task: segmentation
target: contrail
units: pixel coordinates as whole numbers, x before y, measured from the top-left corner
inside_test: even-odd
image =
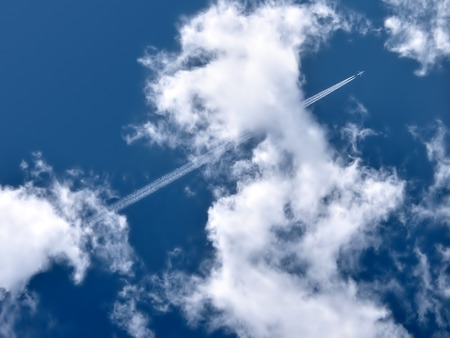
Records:
[[[111,205],[109,209],[116,212],[121,210],[131,205],[155,192],[165,186],[173,182],[207,163],[212,162],[217,159],[224,153],[241,144],[247,141],[255,135],[253,133],[247,132],[236,142],[229,142],[221,145],[211,150],[163,176],[151,183],[124,197]]]
[[[117,212],[141,200],[198,168],[221,157],[222,154],[236,147],[254,137],[256,133],[247,132],[242,135],[238,141],[225,143],[211,150],[189,162],[154,181],[149,184],[126,196],[111,205],[108,209],[110,211]],[[363,71],[358,73],[330,87],[303,101],[303,106],[307,107],[328,95],[362,75]],[[91,219],[91,222],[95,222],[102,218],[105,214],[99,214]]]
[[[345,85],[357,78],[359,76],[363,76],[361,75],[365,72],[363,71],[362,71],[330,87],[320,92],[309,98],[304,101],[303,102],[304,107],[307,107],[312,104],[335,91]]]

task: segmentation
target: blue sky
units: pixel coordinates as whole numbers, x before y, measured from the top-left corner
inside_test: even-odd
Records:
[[[0,3],[0,326],[0,337],[101,337],[362,337],[442,337],[450,330],[450,212],[448,208],[450,183],[449,120],[450,95],[450,1],[381,0],[368,2],[352,1],[176,1],[90,2],[48,1],[40,4],[28,0]],[[114,202],[192,160],[194,164],[205,152],[225,146],[231,149],[185,175],[136,203],[118,211],[109,208]],[[305,109],[301,101],[361,70],[364,75]],[[255,136],[243,143],[246,133]]]

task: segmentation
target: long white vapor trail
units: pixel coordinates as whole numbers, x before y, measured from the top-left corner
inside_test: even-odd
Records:
[[[254,137],[255,133],[246,132],[237,142],[228,142],[213,149],[189,162],[143,187],[112,204],[109,208],[110,211],[117,212],[141,200],[182,177],[196,169],[219,158],[224,153],[236,147]],[[303,102],[303,106],[307,107],[340,88],[355,79],[359,75],[354,75],[326,89],[307,99]],[[100,214],[95,220],[102,217]]]
[[[229,142],[221,145],[211,150],[167,174],[134,192],[124,197],[111,205],[109,209],[112,211],[119,211],[133,204],[155,192],[167,185],[173,182],[196,169],[219,158],[222,154],[243,143],[255,136],[253,133],[247,132],[236,142]]]
[[[342,81],[320,92],[309,98],[304,101],[303,102],[304,107],[307,107],[312,104],[335,91],[345,85],[352,81],[362,74],[362,72],[359,73],[354,75],[353,75]]]

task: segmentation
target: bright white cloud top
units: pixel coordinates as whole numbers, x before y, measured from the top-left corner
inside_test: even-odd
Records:
[[[57,215],[52,205],[46,200],[40,199],[36,196],[27,194],[24,188],[17,189],[3,188],[0,194],[1,223],[6,225],[1,228],[0,259],[1,272],[0,277],[0,286],[9,291],[15,291],[24,287],[31,276],[47,268],[50,264],[50,260],[59,258],[67,260],[75,269],[74,280],[80,282],[88,265],[88,256],[80,249],[82,232]]]

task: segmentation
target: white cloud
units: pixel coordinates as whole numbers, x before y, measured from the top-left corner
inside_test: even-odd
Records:
[[[65,220],[58,215],[50,202],[28,193],[24,187],[18,189],[4,188],[0,190],[0,236],[0,286],[9,291],[13,291],[17,288],[22,289],[27,283],[30,278],[38,272],[47,269],[53,259],[59,258],[64,259],[75,269],[74,278],[77,282],[81,280],[89,263],[89,257],[80,249],[81,243],[81,229],[74,228]]]
[[[369,128],[364,128],[357,125],[353,123],[347,123],[342,129],[341,131],[344,137],[348,139],[353,153],[359,153],[359,142],[370,136],[374,136],[379,134],[373,130]]]
[[[180,35],[182,53],[171,55],[164,53],[142,57],[141,62],[154,70],[157,74],[158,80],[147,84],[147,98],[155,105],[157,114],[165,119],[143,125],[150,137],[158,143],[169,140],[177,145],[183,145],[183,136],[193,136],[194,144],[197,148],[212,147],[217,143],[234,139],[245,130],[257,130],[266,129],[276,122],[278,111],[285,108],[277,102],[282,99],[282,104],[295,102],[301,99],[299,92],[292,93],[290,89],[298,85],[298,53],[300,49],[316,47],[333,31],[344,26],[337,15],[331,8],[319,3],[310,6],[268,5],[260,7],[251,15],[243,15],[239,4],[222,1],[202,14],[195,17],[181,28]],[[269,108],[273,113],[267,113]],[[177,139],[173,137],[178,132]]]
[[[421,68],[415,72],[418,75],[423,76],[436,64],[442,59],[450,57],[450,26],[449,22],[450,12],[450,0],[383,0],[388,6],[392,13],[385,21],[384,25],[389,36],[386,45],[388,49],[399,54],[400,56],[415,59],[421,64]]]
[[[111,314],[111,320],[117,325],[126,331],[130,336],[138,338],[144,337],[148,338],[155,337],[152,331],[148,329],[149,319],[144,313],[137,308],[137,304],[140,300],[142,291],[136,286],[126,284],[119,294],[119,298],[115,302],[113,310]]]
[[[244,157],[228,171],[230,182],[236,182],[237,192],[229,193],[222,185],[215,190],[217,199],[208,212],[207,236],[216,250],[216,257],[210,268],[201,276],[191,276],[171,271],[160,280],[170,301],[181,308],[192,325],[206,320],[212,328],[225,327],[244,337],[263,337],[324,336],[344,337],[407,336],[406,331],[391,320],[389,311],[371,296],[362,294],[355,282],[341,278],[337,261],[339,252],[359,239],[358,248],[364,247],[364,232],[382,222],[399,206],[403,198],[403,182],[388,171],[376,171],[343,159],[328,144],[324,130],[302,106],[303,95],[299,87],[301,52],[319,47],[334,31],[350,27],[332,8],[320,2],[300,5],[265,2],[249,10],[228,1],[222,1],[187,21],[180,28],[180,53],[145,56],[141,61],[155,72],[155,76],[148,84],[148,99],[156,108],[156,118],[142,127],[141,132],[152,126],[148,133],[159,144],[184,145],[196,153],[227,141],[236,141],[245,130],[265,135],[264,140],[255,146],[250,157]]]
[[[450,202],[450,198],[446,192],[444,191],[450,188],[450,158],[448,157],[445,145],[446,144],[445,139],[447,131],[442,122],[438,121],[437,130],[435,135],[430,140],[425,142],[428,159],[434,164],[434,179],[433,184],[429,187],[420,204],[414,208],[414,212],[423,218],[435,219],[435,220],[450,224],[450,210],[447,208]],[[414,135],[419,136],[418,132],[410,128],[410,130]]]
[[[11,294],[5,292],[0,290],[0,336],[3,337],[14,338],[17,336],[21,336],[16,334],[15,325],[16,319],[22,315],[25,312],[32,314],[35,314],[38,301],[36,294],[26,292],[18,297],[11,296]]]
[[[423,194],[421,201],[411,209],[411,217],[414,221],[415,235],[414,251],[418,262],[410,278],[415,278],[415,306],[417,310],[417,317],[421,323],[427,324],[430,320],[434,320],[436,325],[443,332],[449,329],[448,324],[450,317],[447,304],[450,297],[450,282],[448,277],[449,257],[449,249],[445,245],[445,237],[436,239],[432,246],[423,244],[425,238],[437,236],[432,231],[440,229],[448,234],[450,222],[450,212],[449,208],[450,198],[448,194],[450,186],[450,158],[447,153],[446,144],[447,130],[443,123],[438,121],[434,135],[427,142],[422,138],[423,130],[416,127],[409,127],[410,132],[417,138],[424,142],[429,161],[434,165],[434,177],[433,181]]]
[[[440,269],[438,277],[438,289],[444,298],[450,299],[450,277],[448,273],[446,272],[450,267],[450,248],[446,248],[438,247],[439,252],[442,258],[442,262],[439,267]]]
[[[418,262],[413,272],[416,284],[417,291],[415,295],[415,301],[417,309],[417,317],[420,322],[426,326],[432,319],[441,330],[441,332],[445,332],[449,330],[448,321],[450,318],[450,313],[447,308],[445,298],[447,298],[446,292],[450,285],[446,283],[446,270],[448,263],[445,259],[445,251],[443,251],[439,261],[430,262],[428,256],[416,246],[415,252]],[[430,319],[430,313],[432,316]]]
[[[349,105],[347,109],[348,112],[353,115],[358,115],[363,118],[369,115],[369,111],[368,110],[364,105],[363,103],[362,103],[354,97],[352,95],[349,100]]]
[[[8,299],[9,308],[25,294],[28,281],[38,273],[46,271],[52,264],[67,264],[73,268],[73,282],[81,283],[93,257],[99,259],[109,271],[127,275],[132,274],[133,252],[128,243],[128,227],[124,218],[105,210],[101,197],[109,191],[105,188],[92,188],[88,179],[79,179],[80,172],[71,170],[67,179],[57,179],[51,168],[38,153],[32,166],[23,162],[21,166],[24,170],[28,170],[29,181],[18,187],[0,186],[0,288],[5,296],[0,302],[3,307]],[[99,212],[104,213],[105,217],[97,223],[88,222],[89,216]],[[13,321],[15,316],[8,316],[8,321]],[[75,182],[80,187],[75,190],[74,186]]]
[[[387,317],[388,311],[370,301],[358,297],[357,286],[339,279],[336,260],[339,251],[362,228],[382,218],[394,207],[401,197],[401,188],[393,182],[383,182],[377,178],[363,182],[356,166],[347,171],[332,167],[328,173],[332,175],[341,174],[342,183],[336,184],[337,177],[331,179],[330,185],[322,181],[324,174],[306,178],[299,167],[295,177],[286,177],[278,171],[265,170],[263,178],[242,184],[240,191],[235,195],[220,199],[210,211],[208,227],[209,236],[218,252],[217,264],[205,279],[195,280],[194,292],[181,301],[187,316],[194,321],[208,304],[222,312],[213,325],[225,325],[234,329],[242,336],[268,337],[273,336],[287,337],[296,335],[305,336],[374,336],[382,330],[397,330],[391,323],[379,324],[380,319]],[[324,186],[323,196],[314,196],[314,191],[319,188],[321,182]],[[319,201],[329,197],[328,203]],[[290,210],[285,209],[290,204]]]

